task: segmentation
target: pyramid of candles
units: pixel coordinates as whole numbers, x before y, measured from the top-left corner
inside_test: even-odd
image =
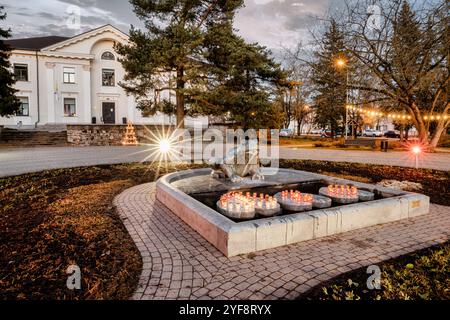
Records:
[[[358,198],[359,194],[358,190],[355,186],[341,185],[329,185],[327,188],[327,192],[330,196],[338,198]]]
[[[281,192],[281,198],[283,201],[287,201],[287,200],[297,204],[301,204],[306,203],[308,204],[313,202],[313,196],[312,194],[304,193],[299,192],[301,191],[295,190],[287,190]]]

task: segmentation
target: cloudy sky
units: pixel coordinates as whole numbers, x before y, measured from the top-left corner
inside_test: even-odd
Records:
[[[127,0],[1,0],[8,15],[6,22],[1,22],[12,29],[14,38],[37,36],[56,35],[71,36],[108,23],[117,27],[127,33],[131,24],[141,27],[141,23],[135,16],[130,5]],[[282,47],[290,47],[296,44],[299,40],[306,42],[308,38],[309,29],[332,8],[339,4],[341,0],[245,0],[245,7],[240,10],[236,19],[235,26],[246,40],[260,43],[277,52]],[[81,29],[77,30],[72,29],[67,26],[67,19],[74,5],[79,6],[81,11]]]

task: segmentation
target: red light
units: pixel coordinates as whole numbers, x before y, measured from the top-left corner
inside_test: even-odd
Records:
[[[412,148],[412,152],[417,155],[421,153],[422,151],[421,147],[419,146],[413,146]]]

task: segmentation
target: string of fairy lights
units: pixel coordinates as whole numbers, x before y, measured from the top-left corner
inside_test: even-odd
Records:
[[[404,114],[398,113],[391,113],[381,112],[378,110],[368,109],[351,105],[347,105],[347,109],[350,111],[365,115],[371,117],[388,118],[394,120],[404,120],[402,121],[412,120],[411,115]],[[423,120],[428,121],[439,121],[443,119],[446,120],[450,118],[450,116],[446,114],[447,115],[436,114],[427,115],[423,116]]]

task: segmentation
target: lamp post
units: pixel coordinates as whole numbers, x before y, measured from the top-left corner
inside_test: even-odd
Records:
[[[346,95],[345,114],[345,140],[347,140],[348,136],[348,120],[349,100],[349,93],[348,89],[349,83],[349,70],[347,62],[344,58],[340,58],[336,60],[336,66],[340,69],[345,68],[346,70]]]
[[[421,153],[422,152],[422,148],[418,145],[414,146],[413,146],[411,150],[413,154],[415,157],[415,166],[417,170],[419,167],[419,156]]]

